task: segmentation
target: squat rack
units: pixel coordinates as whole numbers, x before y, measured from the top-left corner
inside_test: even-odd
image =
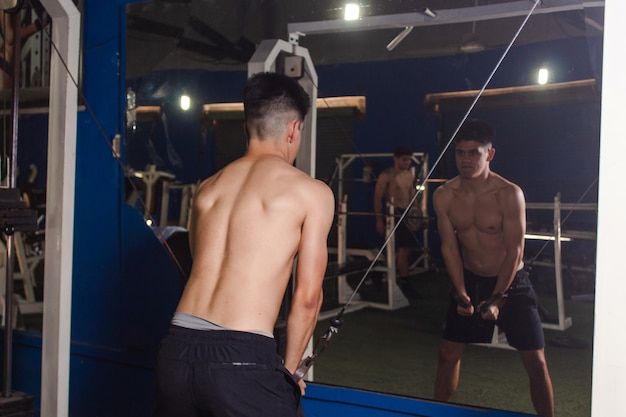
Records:
[[[338,195],[341,199],[338,205],[337,224],[337,262],[340,269],[348,264],[350,257],[362,257],[373,263],[379,249],[348,248],[347,239],[347,221],[348,215],[355,215],[374,216],[374,213],[364,212],[348,212],[348,196],[344,192],[345,171],[356,159],[381,158],[393,158],[393,153],[368,153],[366,154],[341,154],[336,158],[338,186]],[[395,251],[395,239],[390,239],[384,253],[385,265],[374,265],[371,270],[385,273],[387,280],[387,302],[364,301],[360,300],[351,303],[351,312],[365,307],[372,307],[387,310],[395,310],[406,306],[410,303],[396,284]],[[425,178],[428,172],[428,157],[426,153],[420,152],[413,152],[412,159],[419,168],[418,175],[415,175],[415,167],[411,168],[416,179],[416,189],[423,195],[413,204],[418,204],[422,213],[426,213],[427,191],[427,184],[422,184],[421,179]],[[426,226],[422,231],[423,237],[422,255],[411,265],[411,269],[425,270],[429,269],[428,244],[428,230]],[[345,304],[352,295],[353,290],[348,284],[346,274],[338,274],[337,279],[338,301]],[[385,236],[389,236],[395,227],[397,217],[402,214],[394,211],[394,206],[388,203],[385,227]],[[365,165],[362,179],[356,180],[368,183],[374,180],[370,166]],[[332,310],[320,313],[320,319],[331,317],[336,313]]]

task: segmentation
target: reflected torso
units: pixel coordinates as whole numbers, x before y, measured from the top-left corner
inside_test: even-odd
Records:
[[[447,210],[449,218],[456,232],[460,245],[464,266],[477,274],[484,276],[496,276],[506,254],[503,238],[503,218],[502,199],[504,194],[512,191],[515,185],[496,174],[490,173],[484,187],[477,191],[472,191],[464,186],[460,177],[455,178],[445,185],[445,189],[449,194],[447,200]]]
[[[412,172],[407,169],[398,169],[394,167],[390,167],[381,174],[381,179],[385,180],[385,191],[384,195],[387,202],[392,202],[395,207],[402,208],[406,208],[409,204],[415,192],[414,183],[415,180]]]

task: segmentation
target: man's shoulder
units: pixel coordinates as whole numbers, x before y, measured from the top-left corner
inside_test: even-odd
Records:
[[[314,178],[305,173],[306,179],[302,182],[306,184],[307,192],[313,193],[312,197],[317,198],[315,197],[332,198],[334,202],[334,194],[332,190],[325,182]]]
[[[508,194],[517,194],[523,192],[520,186],[498,174],[492,172],[491,175],[497,186],[498,192]]]
[[[459,177],[455,177],[439,186],[433,193],[433,202],[436,206],[441,207],[448,206],[452,200],[453,200],[459,189],[460,183]]]
[[[451,193],[456,190],[460,187],[460,178],[457,176],[445,182],[438,187],[437,188],[434,192],[435,194],[439,194],[441,195]]]

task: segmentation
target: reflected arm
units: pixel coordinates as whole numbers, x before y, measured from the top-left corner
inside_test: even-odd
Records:
[[[512,185],[502,193],[500,204],[503,212],[503,242],[506,250],[506,254],[498,273],[497,283],[494,289],[494,294],[500,292],[504,293],[510,286],[522,262],[524,247],[524,236],[526,227],[524,194],[521,189],[515,185]]]
[[[441,250],[447,272],[459,297],[465,297],[469,300],[464,283],[463,263],[460,255],[459,246],[454,226],[449,218],[448,211],[452,196],[451,191],[447,189],[445,184],[436,190],[433,196],[433,203],[437,219],[438,230],[441,238]]]

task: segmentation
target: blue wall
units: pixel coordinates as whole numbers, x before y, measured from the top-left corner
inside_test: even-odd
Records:
[[[71,416],[98,416],[149,415],[152,387],[152,369],[158,341],[162,336],[182,288],[181,278],[162,245],[135,210],[124,205],[123,168],[112,155],[108,143],[116,133],[124,131],[123,114],[126,86],[123,76],[125,0],[85,0],[82,88],[86,98],[98,121],[88,112],[79,113],[78,130],[73,290],[71,384]],[[399,144],[408,144],[415,149],[438,155],[437,131],[442,127],[447,134],[459,115],[443,115],[443,124],[436,114],[423,112],[423,98],[426,93],[480,88],[499,56],[499,51],[478,54],[369,64],[331,65],[318,68],[319,96],[366,95],[368,116],[355,124],[354,143],[360,152],[388,152]],[[567,201],[575,200],[579,191],[597,176],[599,105],[569,105],[532,109],[503,109],[481,114],[494,124],[499,134],[494,169],[524,186],[529,201],[549,201],[557,190],[565,192]],[[131,83],[138,94],[138,104],[161,104],[166,115],[170,144],[185,165],[172,164],[172,170],[187,182],[212,174],[211,132],[203,139],[198,113],[182,115],[173,102],[183,88],[201,103],[239,101],[246,73],[185,71],[154,74]],[[514,48],[490,87],[528,84],[530,74],[549,54],[559,53],[559,81],[591,78],[597,70],[584,53],[582,61],[578,56],[588,45],[585,41]],[[353,411],[369,415],[400,415],[407,406],[416,411],[417,401],[343,389],[312,386],[306,405],[313,415],[347,415]],[[40,389],[41,339],[39,334],[25,333],[16,336],[14,388],[39,396]],[[45,167],[41,131],[45,131],[45,116],[27,116],[21,140],[29,141],[31,156],[22,145],[20,167],[37,160]],[[371,188],[353,188],[352,209],[367,209],[371,202]],[[158,122],[152,136],[156,150],[163,155],[166,143],[165,127]],[[477,415],[478,411],[439,405],[438,415]],[[137,137],[129,138],[129,149],[141,149],[148,134],[140,131]],[[156,97],[155,92],[165,84],[172,95]],[[363,411],[363,401],[385,404]],[[140,169],[148,161],[136,155]],[[344,398],[357,398],[355,404]],[[163,156],[166,162],[177,160]],[[334,395],[338,400],[326,401]]]

